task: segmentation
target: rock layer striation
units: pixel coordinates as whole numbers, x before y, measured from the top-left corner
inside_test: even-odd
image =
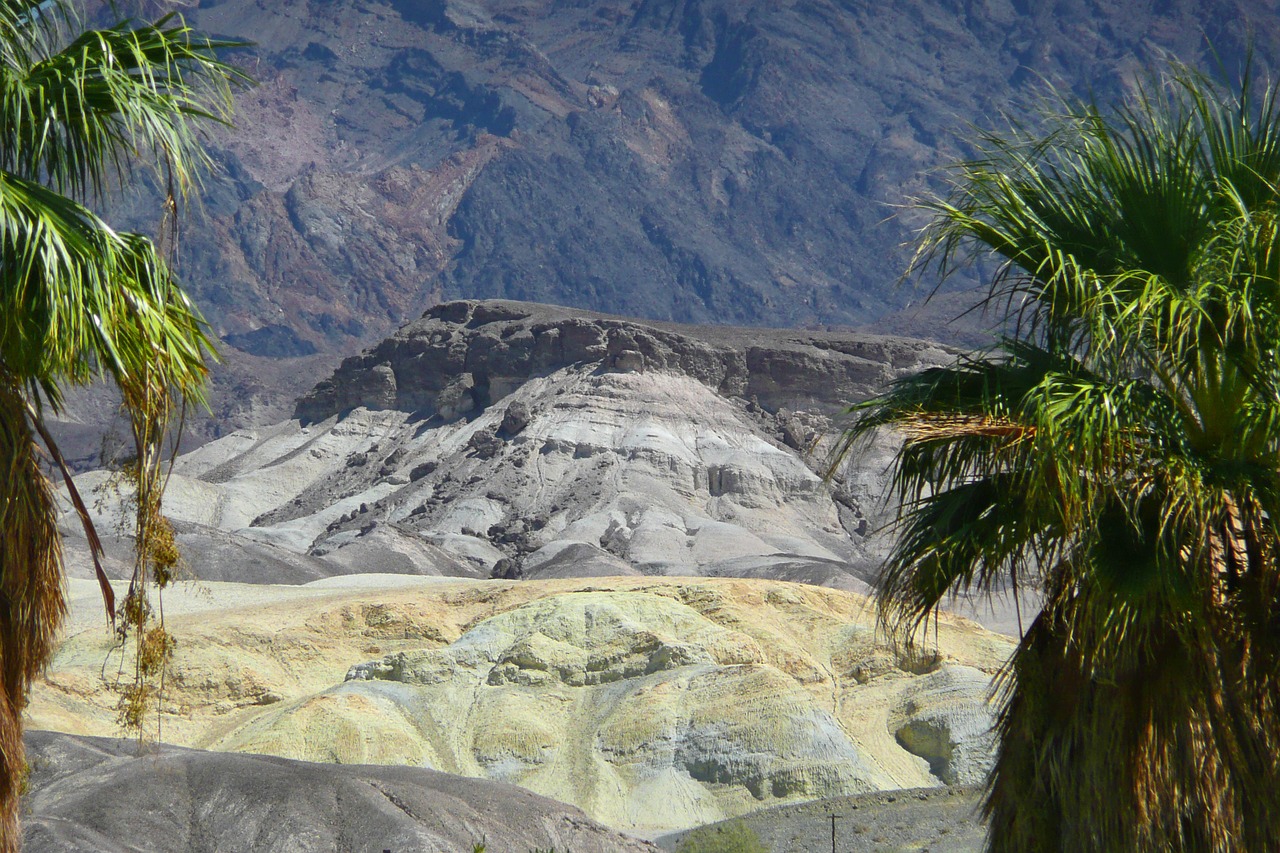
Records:
[[[877,448],[858,465],[826,481],[826,455],[841,409],[902,374],[948,358],[950,353],[934,344],[866,335],[653,324],[527,303],[462,301],[439,306],[380,345],[347,360],[297,404],[295,420],[234,433],[180,458],[168,486],[167,511],[179,524],[180,540],[199,545],[192,556],[197,575],[231,580],[298,581],[331,574],[374,571],[513,578],[635,574],[774,577],[863,591],[885,548],[883,476],[891,446]],[[229,576],[222,541],[253,552],[261,573]],[[86,489],[107,478],[101,473],[84,477]]]
[[[225,752],[257,753],[331,764],[396,764],[515,784],[571,805],[615,828],[651,833],[689,827],[777,804],[962,780],[989,767],[992,711],[984,702],[992,673],[1005,661],[1013,643],[960,617],[939,619],[938,653],[921,657],[895,650],[878,638],[867,598],[838,590],[767,580],[611,578],[506,582],[363,575],[290,586],[213,583],[166,592],[167,623],[181,644],[168,679],[162,737],[170,743]],[[104,659],[116,666],[93,581],[75,580],[71,630],[29,707],[31,726],[87,735],[114,734],[117,696],[102,679]]]

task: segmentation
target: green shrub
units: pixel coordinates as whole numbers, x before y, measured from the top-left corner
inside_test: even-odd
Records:
[[[753,830],[742,821],[732,822],[697,828],[686,835],[677,848],[677,853],[769,853]]]

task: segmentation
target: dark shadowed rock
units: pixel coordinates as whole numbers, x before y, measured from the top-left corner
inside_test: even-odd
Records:
[[[501,434],[509,437],[517,435],[528,425],[531,415],[527,405],[517,401],[506,408],[499,430]]]
[[[475,433],[468,441],[468,449],[472,451],[477,458],[484,460],[493,458],[501,448],[503,442],[497,436],[495,432],[486,430]]]
[[[530,379],[572,365],[596,365],[605,372],[656,371],[686,375],[727,396],[750,398],[759,409],[780,414],[783,440],[797,450],[812,436],[786,409],[814,409],[829,415],[874,391],[899,370],[949,357],[947,349],[928,342],[855,333],[681,325],[650,322],[532,303],[458,301],[437,306],[377,346],[346,361],[299,402],[294,416],[315,422],[359,405],[436,415],[448,422],[499,400]],[[503,433],[518,433],[504,422]],[[517,425],[519,411],[515,411],[510,426]]]
[[[502,558],[495,563],[491,571],[491,578],[501,580],[518,580],[523,578],[523,572],[518,563],[510,558]]]

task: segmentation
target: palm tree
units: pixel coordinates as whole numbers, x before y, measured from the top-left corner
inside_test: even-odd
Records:
[[[990,851],[1280,850],[1280,119],[1276,91],[1246,73],[1238,90],[1228,91],[1182,65],[1172,63],[1111,112],[1058,97],[1033,128],[1014,122],[1004,131],[979,137],[977,159],[958,165],[949,193],[922,204],[931,216],[911,270],[938,269],[943,276],[978,259],[994,268],[984,301],[1008,336],[991,350],[904,379],[862,406],[840,446],[841,456],[877,430],[892,428],[904,439],[892,473],[900,536],[879,580],[882,624],[908,643],[950,594],[1036,588],[1043,599],[1000,680],[999,746],[984,802]]]
[[[163,252],[141,235],[115,232],[87,207],[142,162],[156,167],[170,189],[168,213],[205,161],[193,123],[227,118],[230,85],[243,75],[215,57],[216,51],[234,44],[198,37],[172,15],[146,26],[126,21],[101,31],[83,31],[65,0],[0,0],[0,852],[18,850],[17,808],[23,773],[22,715],[31,681],[47,662],[66,607],[56,505],[42,462],[45,451],[66,471],[45,426],[45,413],[59,411],[62,387],[107,376],[118,385],[138,441],[139,571],[132,588],[138,589],[154,559],[147,557],[158,513],[160,429],[173,405],[200,398],[209,346],[201,319],[170,271]],[[95,548],[97,540],[73,486],[71,491]],[[109,612],[113,610],[111,589],[98,569]]]

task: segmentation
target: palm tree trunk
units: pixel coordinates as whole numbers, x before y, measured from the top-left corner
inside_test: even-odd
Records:
[[[1133,655],[1128,666],[1098,666],[1098,660],[1084,657],[1067,628],[1080,620],[1068,612],[1042,613],[1028,632],[1012,663],[1015,681],[1000,723],[1001,742],[985,805],[990,853],[1090,853],[1097,850],[1158,850],[1173,853],[1260,853],[1280,849],[1280,770],[1273,733],[1277,730],[1274,698],[1256,695],[1248,676],[1249,645],[1212,632],[1202,621],[1203,634],[1187,633],[1172,622],[1148,624],[1141,633],[1142,653]]]
[[[0,853],[13,853],[21,846],[18,819],[21,793],[27,770],[22,741],[23,715],[32,679],[46,666],[66,610],[60,540],[57,525],[57,504],[49,482],[40,467],[41,451],[28,421],[22,389],[0,371]]]

